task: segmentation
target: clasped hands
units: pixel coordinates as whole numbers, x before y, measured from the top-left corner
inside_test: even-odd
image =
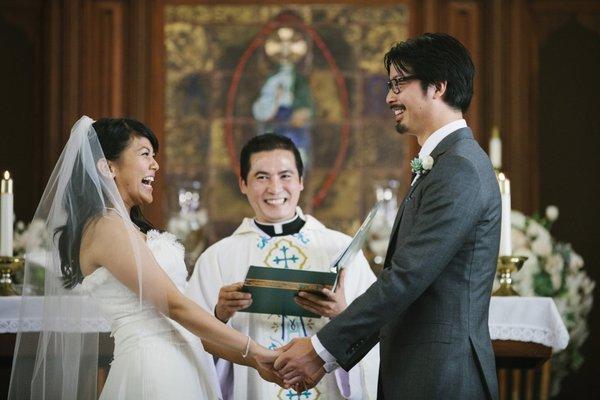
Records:
[[[292,388],[297,391],[301,392],[313,387],[320,381],[326,372],[324,368],[324,362],[313,349],[310,338],[293,339],[286,345],[278,349],[269,359],[257,363],[256,368],[262,378],[286,388]],[[343,311],[347,305],[344,294],[344,280],[345,270],[341,270],[336,290],[322,289],[319,294],[301,291],[295,299],[296,303],[307,310],[325,317],[333,318]],[[238,311],[249,307],[253,301],[249,293],[241,292],[242,282],[220,288],[218,304],[215,308],[215,314],[221,321],[226,322]]]
[[[263,379],[277,384],[285,388],[291,388],[300,393],[314,387],[322,378],[326,372],[324,368],[324,362],[313,349],[310,338],[299,338],[293,340],[284,346],[275,350],[264,356],[255,357],[256,363],[253,365]]]
[[[280,377],[283,381],[285,388],[293,388],[298,392],[302,392],[313,387],[322,379],[326,372],[324,368],[324,361],[318,356],[313,347],[310,338],[299,338],[293,340],[289,343],[281,348],[282,351],[274,363],[274,367]]]

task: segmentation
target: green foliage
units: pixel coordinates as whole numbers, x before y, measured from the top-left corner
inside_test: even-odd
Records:
[[[551,297],[554,295],[555,291],[553,287],[550,274],[545,271],[541,271],[541,272],[534,276],[534,290],[537,295],[544,297]]]

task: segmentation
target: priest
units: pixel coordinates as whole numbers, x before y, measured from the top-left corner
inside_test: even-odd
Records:
[[[272,348],[278,348],[297,338],[312,336],[331,319],[340,313],[376,280],[362,252],[342,271],[336,291],[325,289],[319,294],[300,292],[295,301],[303,308],[321,316],[316,318],[287,315],[271,315],[239,312],[252,304],[251,294],[240,291],[250,264],[265,267],[327,272],[332,262],[352,239],[346,235],[326,227],[310,215],[305,215],[297,205],[303,186],[303,164],[299,151],[289,138],[273,134],[264,134],[252,138],[241,150],[239,187],[246,196],[255,214],[254,218],[245,218],[233,234],[209,247],[198,259],[186,292],[189,297],[213,311],[217,318],[249,336],[262,345]],[[379,364],[378,348],[374,348],[361,362],[348,372],[338,369],[335,374],[329,374],[316,386],[300,394],[303,399],[375,399]],[[285,389],[262,379],[254,370],[217,359],[216,364],[224,399],[288,399],[296,396],[292,389]]]

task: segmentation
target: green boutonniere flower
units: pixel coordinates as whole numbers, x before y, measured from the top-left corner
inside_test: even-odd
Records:
[[[424,175],[433,168],[434,161],[433,157],[428,155],[424,156],[415,157],[411,162],[411,168],[412,172],[417,174]]]

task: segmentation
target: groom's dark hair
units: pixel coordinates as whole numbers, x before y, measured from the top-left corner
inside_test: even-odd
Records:
[[[473,81],[475,73],[475,69],[468,51],[458,40],[448,34],[440,33],[426,33],[426,34],[395,44],[384,57],[384,62],[388,75],[392,65],[400,72],[408,76],[415,76],[419,80],[424,92],[431,85],[447,82],[447,87],[443,97],[444,102],[453,108],[466,112],[470,104],[473,93]]]
[[[250,161],[252,154],[265,151],[280,150],[288,150],[294,154],[295,162],[299,177],[301,178],[303,174],[303,162],[299,151],[293,141],[287,137],[271,133],[266,133],[254,137],[247,142],[241,150],[240,161],[240,176],[245,183],[247,183],[248,174],[251,168]]]

